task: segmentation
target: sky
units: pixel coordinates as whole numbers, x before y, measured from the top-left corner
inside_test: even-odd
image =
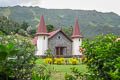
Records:
[[[85,10],[96,10],[100,12],[114,12],[120,15],[120,0],[0,0],[0,5],[1,7],[12,6],[20,5],[21,6],[38,6],[42,8],[53,9],[70,9]]]

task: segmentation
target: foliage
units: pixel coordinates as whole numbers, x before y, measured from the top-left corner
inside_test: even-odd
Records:
[[[35,50],[35,46],[31,44],[30,40],[29,38],[25,38],[25,37],[18,35],[20,34],[12,35],[14,34],[8,35],[7,36],[3,34],[1,35],[0,36],[0,40],[1,38],[0,43],[1,44],[7,44],[12,43],[14,44],[16,49],[21,50],[16,54],[16,58],[12,60],[16,63],[12,66],[14,66],[14,70],[11,72],[15,75],[12,77],[14,77],[21,80],[22,78],[22,80],[26,80],[27,78],[31,78],[32,73],[31,69],[34,65],[36,59],[37,59],[35,55],[34,54]]]
[[[27,29],[27,33],[32,37],[34,37],[37,29],[38,28],[29,26]]]
[[[14,47],[14,44],[10,43],[11,44],[3,45],[1,43],[0,48],[0,80],[4,80],[2,79],[6,80],[9,79],[14,75],[12,71],[15,69],[13,67],[14,65],[15,64],[14,61],[10,60],[11,56],[12,58],[17,52],[18,54],[18,49],[17,51]]]
[[[95,78],[94,74],[90,72],[82,72],[79,70],[77,69],[79,68],[73,67],[71,69],[70,67],[72,74],[65,74],[65,80],[102,80],[104,79],[96,78]]]
[[[20,29],[19,31],[18,29],[18,34],[22,35],[23,36],[27,36],[27,32],[25,31],[23,30],[25,29]]]
[[[83,78],[84,74],[77,69],[76,67],[72,67],[71,70],[71,71],[73,74],[74,75],[69,74],[65,74],[65,79],[68,80],[80,80],[78,79],[83,80]]]
[[[55,29],[55,27],[51,24],[46,25],[47,27],[47,31],[50,32],[54,31]]]
[[[50,58],[46,58],[45,61],[46,64],[51,64],[52,63],[52,59]]]
[[[70,58],[70,63],[74,65],[79,64],[79,61],[78,60],[74,58]]]
[[[0,31],[1,31],[6,34],[10,34],[12,32],[17,33],[20,28],[20,24],[11,20],[10,20],[6,17],[2,16],[1,18],[0,16]]]
[[[117,37],[116,35],[110,34],[106,36],[102,35],[100,35],[96,38],[97,39],[92,41],[86,40],[88,41],[84,42],[83,48],[86,49],[82,52],[85,54],[87,61],[86,59],[86,63],[90,71],[92,71],[94,75],[94,78],[98,79],[99,78],[106,80],[119,80],[120,78],[120,56],[119,58],[120,54],[120,40],[117,40],[116,42]]]
[[[65,63],[65,59],[63,58],[55,58],[55,62],[53,63],[57,64],[61,64]]]
[[[47,49],[45,53],[46,57],[50,57],[52,53],[51,54],[51,49],[49,49],[51,48]]]
[[[65,80],[77,80],[75,77],[69,74],[65,74],[64,78],[65,76]]]
[[[72,34],[73,28],[72,26],[68,27],[63,27],[62,30],[69,36],[73,35]]]
[[[42,65],[36,65],[33,69],[33,71],[32,76],[33,80],[49,80],[50,78],[50,74],[48,69],[47,66],[40,64]]]
[[[21,29],[26,30],[29,26],[29,24],[25,21],[23,21],[21,25]]]

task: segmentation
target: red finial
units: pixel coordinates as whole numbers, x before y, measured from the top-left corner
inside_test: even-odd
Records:
[[[78,20],[77,18],[74,26],[72,37],[71,35],[72,38],[77,38],[75,37],[79,38],[83,38],[83,36],[80,31]]]
[[[48,35],[47,29],[46,26],[44,19],[44,15],[42,14],[41,16],[40,23],[38,27],[37,35],[43,34],[47,34]]]

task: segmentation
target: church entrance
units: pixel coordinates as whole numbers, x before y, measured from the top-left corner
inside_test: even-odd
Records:
[[[64,47],[56,47],[56,55],[59,56],[63,55],[63,51]]]

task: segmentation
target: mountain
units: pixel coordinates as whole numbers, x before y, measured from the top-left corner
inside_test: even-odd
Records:
[[[32,27],[37,27],[39,23],[40,19],[41,13],[44,13],[44,17],[45,17],[46,24],[52,24],[57,28],[58,28],[58,24],[61,24],[63,27],[74,26],[74,22],[77,17],[79,19],[79,23],[81,31],[85,37],[89,38],[93,38],[97,35],[104,33],[104,34],[113,33],[117,35],[120,35],[120,16],[115,13],[111,12],[107,13],[98,12],[94,10],[79,10],[63,9],[47,9],[36,7],[25,7],[15,6],[13,7],[0,7],[0,16],[6,16],[8,18],[21,23],[21,22],[25,21],[29,23]]]

